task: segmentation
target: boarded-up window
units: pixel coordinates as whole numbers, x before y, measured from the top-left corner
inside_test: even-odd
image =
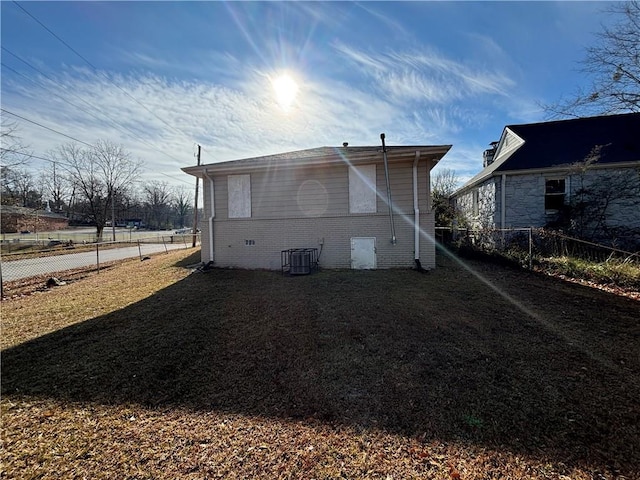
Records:
[[[376,164],[372,165],[353,166],[349,168],[349,209],[350,213],[376,213],[377,209],[376,204]]]
[[[251,218],[251,197],[250,174],[244,174],[242,175],[230,175],[227,177],[228,181],[228,218]]]

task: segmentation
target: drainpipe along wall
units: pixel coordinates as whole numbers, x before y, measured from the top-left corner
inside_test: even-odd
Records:
[[[209,234],[209,261],[214,261],[214,229],[215,207],[215,202],[214,200],[215,196],[214,181],[212,177],[211,178],[205,170],[203,175],[209,180],[210,202],[211,214],[208,220]]]
[[[504,229],[506,222],[506,174],[502,174],[501,179],[501,203],[500,224],[500,228]]]
[[[390,225],[391,231],[391,241],[392,245],[396,245],[397,241],[396,238],[394,221],[393,214],[393,205],[392,201],[390,183],[388,162],[385,141],[385,134],[381,132],[380,136],[382,143],[383,159],[385,174],[387,194],[387,202],[389,210]]]
[[[418,197],[418,165],[420,158],[420,151],[416,151],[413,166],[413,189],[414,223],[414,259],[419,266],[420,252],[420,229],[419,214],[420,216]]]

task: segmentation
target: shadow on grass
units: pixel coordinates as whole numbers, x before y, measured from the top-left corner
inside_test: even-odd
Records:
[[[132,306],[36,339],[2,352],[2,395],[11,397],[30,396],[112,404],[139,404],[153,409],[178,407],[287,418],[314,418],[332,423],[384,429],[396,433],[428,439],[466,441],[535,455],[542,454],[557,461],[630,474],[640,463],[640,420],[638,374],[637,304],[574,286],[556,290],[552,279],[528,278],[527,295],[539,295],[540,315],[558,327],[553,331],[528,317],[457,266],[450,264],[425,276],[409,271],[367,272],[322,272],[307,277],[289,278],[271,272],[218,270],[192,276]],[[567,302],[567,294],[595,296],[601,315],[584,318],[589,305]],[[626,342],[627,354],[618,348]]]

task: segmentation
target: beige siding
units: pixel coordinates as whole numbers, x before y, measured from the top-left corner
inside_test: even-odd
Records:
[[[226,174],[214,177],[215,186],[214,259],[217,265],[230,267],[280,269],[280,250],[292,248],[320,248],[324,238],[320,263],[325,268],[350,268],[350,237],[377,237],[377,268],[408,267],[413,266],[414,252],[414,229],[412,161],[390,164],[390,181],[394,206],[396,211],[395,220],[397,244],[392,246],[388,208],[384,164],[376,161],[378,199],[376,214],[349,214],[348,169],[347,165],[276,169],[251,173],[251,219],[228,219],[227,184]],[[429,175],[427,161],[422,160],[419,165],[418,176],[421,237],[420,254],[422,265],[426,268],[435,268],[435,248],[432,240],[433,220],[429,202]],[[209,242],[210,188],[209,181],[205,179],[204,198],[206,227],[203,231],[202,261],[209,261]],[[256,245],[246,245],[245,240],[254,240]]]

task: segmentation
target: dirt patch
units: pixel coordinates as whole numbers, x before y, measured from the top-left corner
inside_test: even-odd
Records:
[[[545,276],[474,262],[462,263],[440,256],[437,270],[425,275],[408,270],[363,272],[325,271],[306,277],[286,277],[273,272],[226,270],[189,274],[182,251],[145,262],[127,264],[104,275],[127,279],[113,286],[102,277],[103,295],[97,295],[93,277],[40,295],[3,303],[2,401],[3,415],[3,475],[8,478],[43,475],[149,478],[544,478],[607,479],[640,477],[640,330],[638,324],[638,302]],[[72,302],[75,306],[51,322],[52,313]]]

